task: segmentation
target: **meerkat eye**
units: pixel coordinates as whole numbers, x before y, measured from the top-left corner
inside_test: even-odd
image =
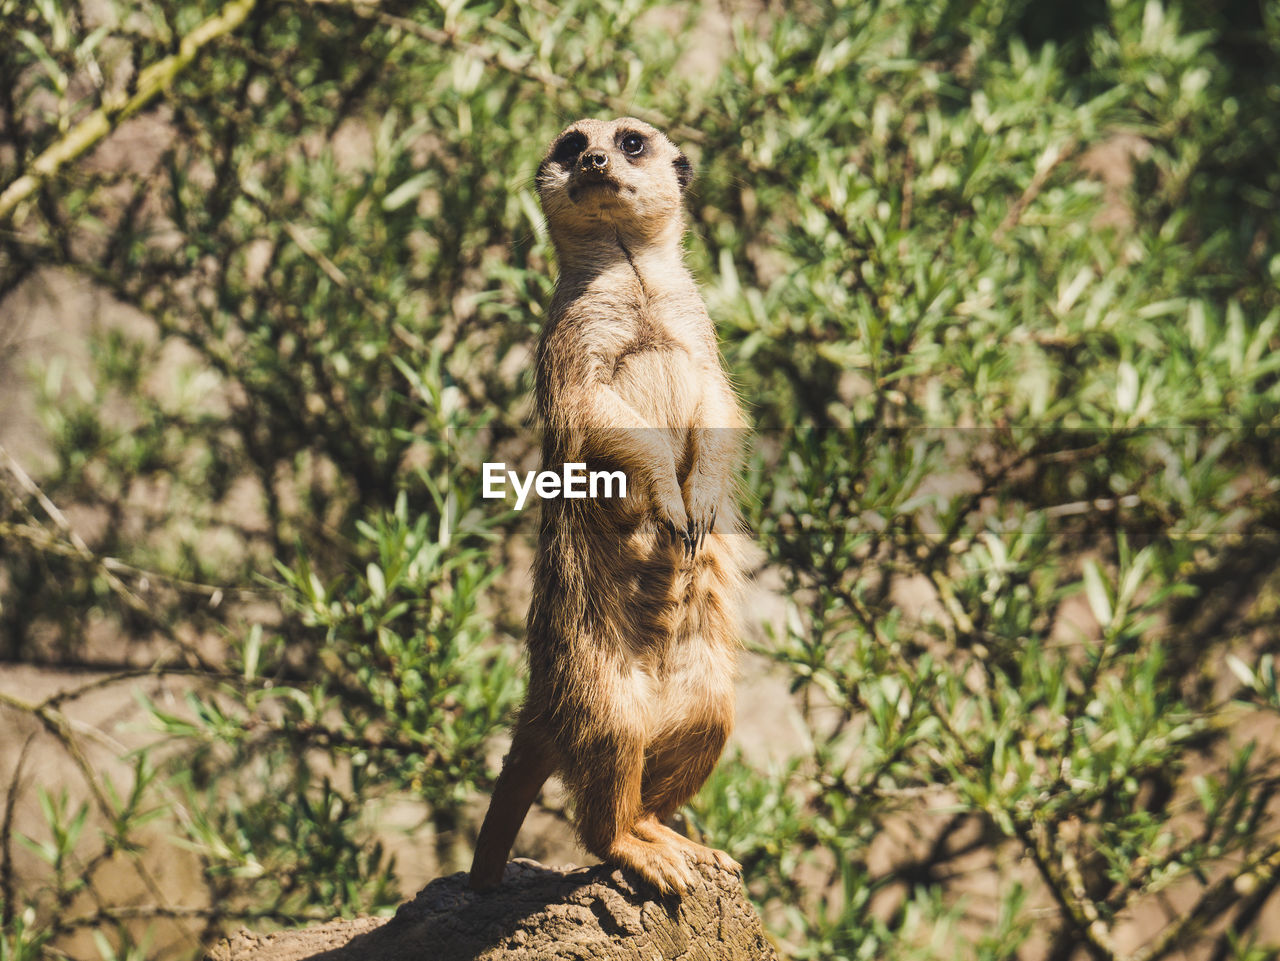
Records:
[[[558,141],[554,147],[550,158],[559,164],[571,165],[587,146],[587,139],[584,134],[576,131],[567,134]]]
[[[624,153],[629,157],[637,157],[641,155],[645,148],[645,141],[644,137],[636,133],[629,133],[623,135],[620,140],[619,144]]]

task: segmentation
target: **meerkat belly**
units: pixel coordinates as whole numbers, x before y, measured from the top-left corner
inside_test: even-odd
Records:
[[[720,716],[732,710],[734,666],[732,656],[696,638],[669,651],[662,665],[656,669],[642,664],[634,664],[630,670],[638,717],[644,717],[648,741],[660,740],[682,730],[696,729],[705,726],[704,718]]]
[[[679,730],[700,727],[705,716],[719,716],[731,710],[734,695],[735,649],[722,638],[713,635],[714,627],[697,616],[697,604],[679,607],[673,620],[664,625],[668,634],[664,637],[648,636],[646,646],[633,648],[621,664],[625,682],[619,689],[626,691],[631,715],[643,718],[648,739],[660,738]]]

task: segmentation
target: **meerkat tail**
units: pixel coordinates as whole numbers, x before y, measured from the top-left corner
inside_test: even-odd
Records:
[[[470,886],[475,890],[486,890],[500,885],[511,848],[530,807],[545,782],[554,771],[554,762],[546,746],[526,734],[528,729],[521,727],[517,731],[496,784],[490,805],[479,834],[470,872]]]

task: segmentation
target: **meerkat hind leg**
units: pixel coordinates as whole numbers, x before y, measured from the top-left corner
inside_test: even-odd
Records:
[[[642,838],[674,845],[697,862],[712,864],[730,872],[741,872],[741,866],[726,853],[686,837],[665,824],[677,810],[694,796],[710,774],[723,748],[728,732],[727,726],[712,725],[669,735],[661,748],[646,759],[642,789],[642,807],[644,814],[635,831]]]
[[[602,860],[634,871],[664,894],[675,892],[683,894],[690,890],[696,878],[685,857],[683,849],[665,836],[642,836],[637,830],[642,815],[640,805],[640,785],[644,754],[639,748],[617,750],[618,744],[612,744],[613,749],[594,752],[596,760],[589,768],[578,772],[581,782],[574,786],[577,797],[577,826],[585,847]]]

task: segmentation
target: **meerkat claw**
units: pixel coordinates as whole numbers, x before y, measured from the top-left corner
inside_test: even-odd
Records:
[[[688,530],[682,528],[674,521],[667,517],[663,517],[662,520],[663,525],[671,537],[673,541],[680,541],[683,550],[687,551],[689,540]]]

